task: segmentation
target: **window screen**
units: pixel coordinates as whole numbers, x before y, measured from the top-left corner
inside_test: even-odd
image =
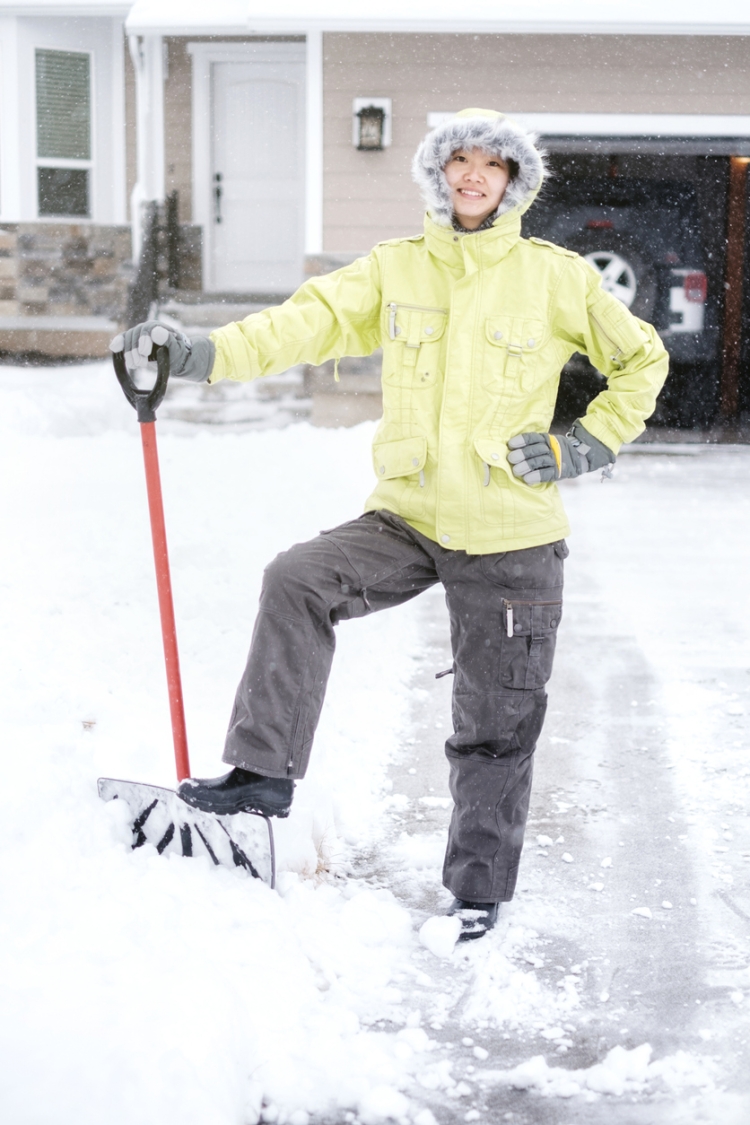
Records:
[[[90,58],[88,54],[38,49],[36,53],[37,149],[37,158],[69,160],[91,160],[91,127]]]
[[[89,172],[85,169],[55,168],[39,167],[37,171],[38,181],[38,216],[89,217]]]

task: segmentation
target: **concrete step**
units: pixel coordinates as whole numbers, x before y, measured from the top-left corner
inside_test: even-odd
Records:
[[[191,293],[188,298],[173,295],[159,303],[158,315],[163,319],[169,318],[181,326],[188,334],[199,335],[207,335],[212,331],[230,322],[242,320],[247,316],[270,306],[282,303],[284,297],[257,298],[235,294],[226,296],[209,294]]]
[[[55,317],[33,316],[0,317],[0,352],[17,354],[31,353],[53,358],[100,358],[109,355],[108,343],[120,329],[115,322],[105,317],[91,317],[59,316]]]

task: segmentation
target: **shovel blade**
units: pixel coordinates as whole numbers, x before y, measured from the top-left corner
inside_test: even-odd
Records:
[[[103,801],[122,800],[130,810],[134,850],[149,842],[162,854],[208,857],[215,865],[244,868],[250,875],[267,883],[271,888],[275,888],[275,856],[272,825],[269,819],[257,813],[244,812],[228,816],[218,816],[195,809],[183,802],[173,790],[141,783],[111,778],[99,778],[98,792]]]

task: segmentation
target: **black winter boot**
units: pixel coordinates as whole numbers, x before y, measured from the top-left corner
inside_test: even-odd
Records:
[[[239,812],[258,812],[266,816],[288,817],[293,795],[294,783],[291,779],[266,777],[236,766],[226,775],[212,779],[186,779],[179,786],[177,791],[180,798],[190,805],[204,811],[227,816]]]
[[[474,902],[456,898],[446,913],[450,916],[457,915],[461,921],[462,929],[457,941],[463,942],[480,938],[495,926],[498,916],[499,903]]]

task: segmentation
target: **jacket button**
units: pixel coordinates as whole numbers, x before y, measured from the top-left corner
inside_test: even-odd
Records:
[[[530,349],[534,347],[536,342],[535,339],[532,338],[527,340],[527,345]]]
[[[412,463],[415,468],[419,465],[419,459],[415,457],[415,458],[412,459]]]
[[[498,454],[493,452],[491,455],[492,460],[498,460],[499,455]]]
[[[453,239],[454,242],[458,242],[459,239],[457,235],[455,235]]]
[[[494,339],[499,340],[503,338],[503,333],[497,330],[494,334]]]
[[[385,474],[386,468],[384,465],[381,465],[379,470],[381,475]]]
[[[425,328],[425,334],[428,335],[432,335],[434,331],[434,329],[433,328],[429,326]]]
[[[446,544],[450,542],[450,536],[446,534],[445,534],[441,536],[441,541]]]

